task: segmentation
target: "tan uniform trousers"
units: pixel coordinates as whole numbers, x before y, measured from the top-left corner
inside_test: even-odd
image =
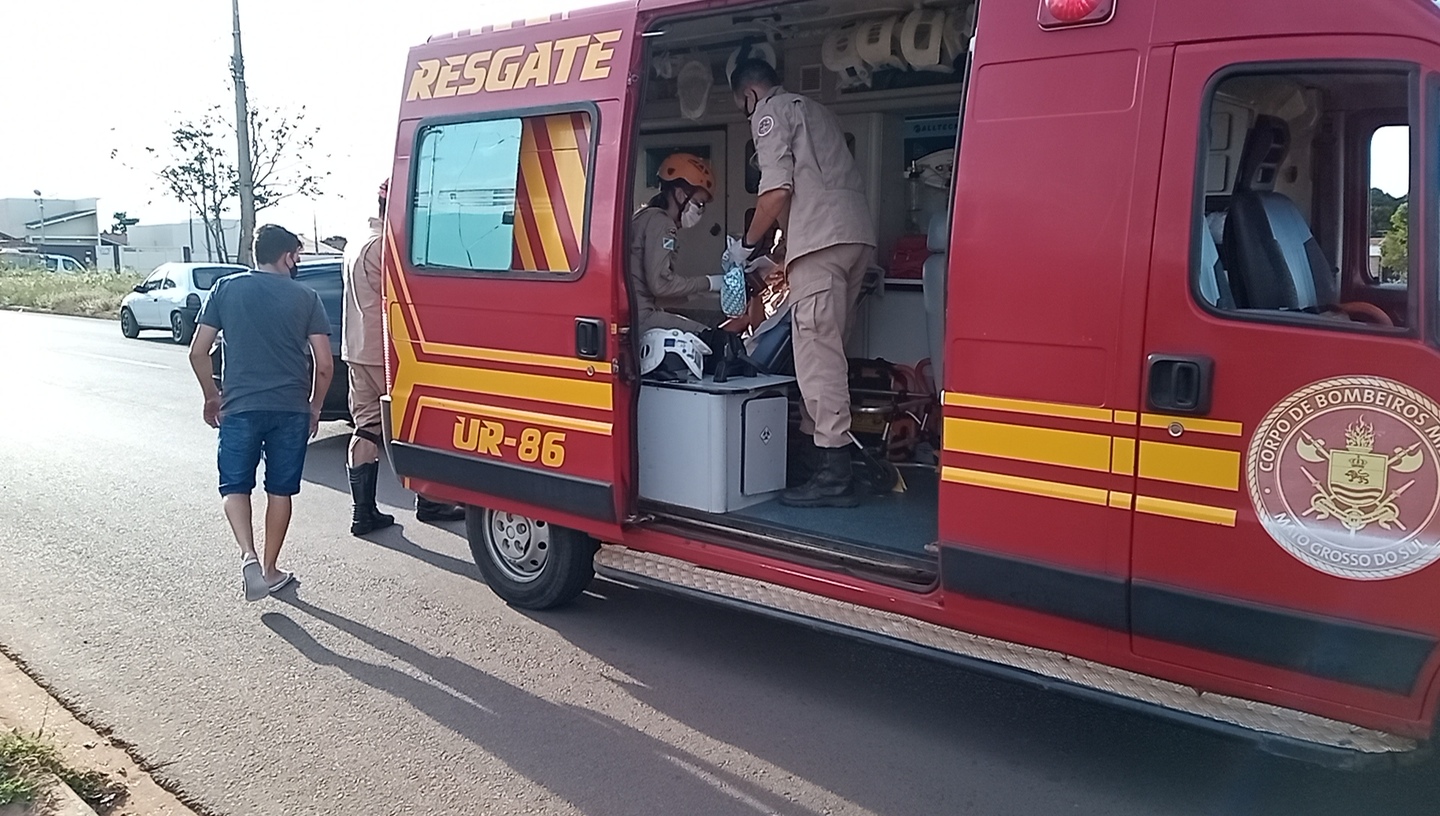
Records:
[[[838,448],[850,444],[849,432],[851,421],[845,341],[853,324],[862,281],[873,257],[873,247],[860,244],[840,244],[810,253],[791,262],[787,268],[792,297],[792,331],[795,366],[801,398],[801,431],[814,437],[815,444],[823,448]]]

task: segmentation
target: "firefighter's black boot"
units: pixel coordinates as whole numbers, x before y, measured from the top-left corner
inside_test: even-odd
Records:
[[[855,489],[849,447],[820,449],[820,466],[804,485],[784,491],[779,499],[782,505],[793,507],[856,507],[860,501]]]
[[[821,450],[815,443],[812,435],[804,434],[799,434],[799,439],[792,448],[787,471],[787,487],[794,488],[807,483],[819,469],[822,463]]]
[[[432,501],[417,493],[415,506],[417,521],[429,523],[461,521],[465,519],[465,509],[460,506],[442,502]]]
[[[380,513],[376,504],[376,492],[379,468],[378,461],[367,464],[351,468],[348,472],[353,504],[351,533],[355,536],[363,536],[380,529],[391,526],[394,522],[394,516]]]

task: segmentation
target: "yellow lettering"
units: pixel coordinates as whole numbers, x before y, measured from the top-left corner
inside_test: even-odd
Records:
[[[427,100],[432,98],[432,86],[437,76],[441,64],[439,60],[423,60],[418,63],[407,92],[406,101]]]
[[[478,448],[480,425],[479,420],[471,419],[461,416],[456,418],[456,423],[452,437],[453,446],[459,451],[474,451]]]
[[[536,50],[527,55],[514,86],[517,90],[526,88],[533,84],[536,88],[549,85],[552,60],[552,42],[546,41],[535,44]]]
[[[555,77],[555,84],[566,84],[570,78],[578,50],[588,45],[590,41],[589,35],[558,40],[554,45],[554,49],[559,53],[559,61]]]
[[[541,457],[542,435],[537,428],[526,428],[522,433],[518,452],[518,456],[521,461],[527,463],[532,463]]]
[[[609,62],[613,57],[613,49],[607,46],[621,39],[621,31],[616,30],[593,35],[593,42],[587,46],[585,61],[579,79],[583,81],[605,78],[609,76],[611,69]]]
[[[433,94],[434,98],[446,98],[454,96],[458,88],[451,83],[460,78],[459,68],[465,64],[466,57],[462,55],[445,58],[445,64],[440,70],[435,89]]]
[[[470,55],[466,64],[464,72],[465,79],[470,80],[469,84],[460,87],[457,92],[458,95],[470,95],[480,92],[483,88],[485,82],[487,71],[486,67],[492,55],[492,51],[487,50],[479,52]]]
[[[557,468],[563,465],[565,458],[565,451],[563,446],[566,436],[564,432],[548,432],[543,436],[542,459],[542,464],[548,467]]]
[[[484,421],[477,448],[479,453],[497,457],[503,457],[500,446],[504,439],[504,425],[498,422]]]
[[[521,56],[526,49],[522,46],[499,49],[494,55],[491,65],[491,69],[485,84],[485,91],[490,92],[505,91],[510,90],[514,87]]]

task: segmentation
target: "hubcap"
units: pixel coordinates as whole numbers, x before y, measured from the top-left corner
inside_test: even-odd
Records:
[[[172,314],[171,323],[173,337],[178,340],[182,335],[182,323],[180,315],[178,314]]]
[[[492,560],[509,579],[521,583],[527,583],[539,578],[547,561],[551,543],[548,523],[504,512],[491,512],[486,532],[489,553]]]

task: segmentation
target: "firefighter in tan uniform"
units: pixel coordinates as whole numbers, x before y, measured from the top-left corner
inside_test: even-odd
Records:
[[[872,262],[876,239],[863,182],[835,116],[820,104],[782,88],[774,68],[761,59],[741,61],[732,74],[731,85],[737,105],[748,114],[762,177],[754,217],[738,251],[744,255],[726,260],[743,263],[762,250],[761,239],[778,220],[784,232],[796,371],[801,397],[802,429],[818,449],[818,466],[808,482],[781,495],[783,504],[802,507],[852,507],[858,504],[849,455],[850,407],[845,339],[853,319],[863,277]]]
[[[707,329],[702,323],[666,310],[682,304],[691,296],[720,289],[722,276],[690,277],[679,275],[675,269],[677,228],[689,228],[699,223],[713,195],[715,183],[710,165],[703,159],[688,153],[674,153],[663,161],[658,172],[659,193],[637,212],[632,223],[629,265],[629,275],[636,311],[634,322],[640,335],[651,329],[679,329],[699,335]]]

